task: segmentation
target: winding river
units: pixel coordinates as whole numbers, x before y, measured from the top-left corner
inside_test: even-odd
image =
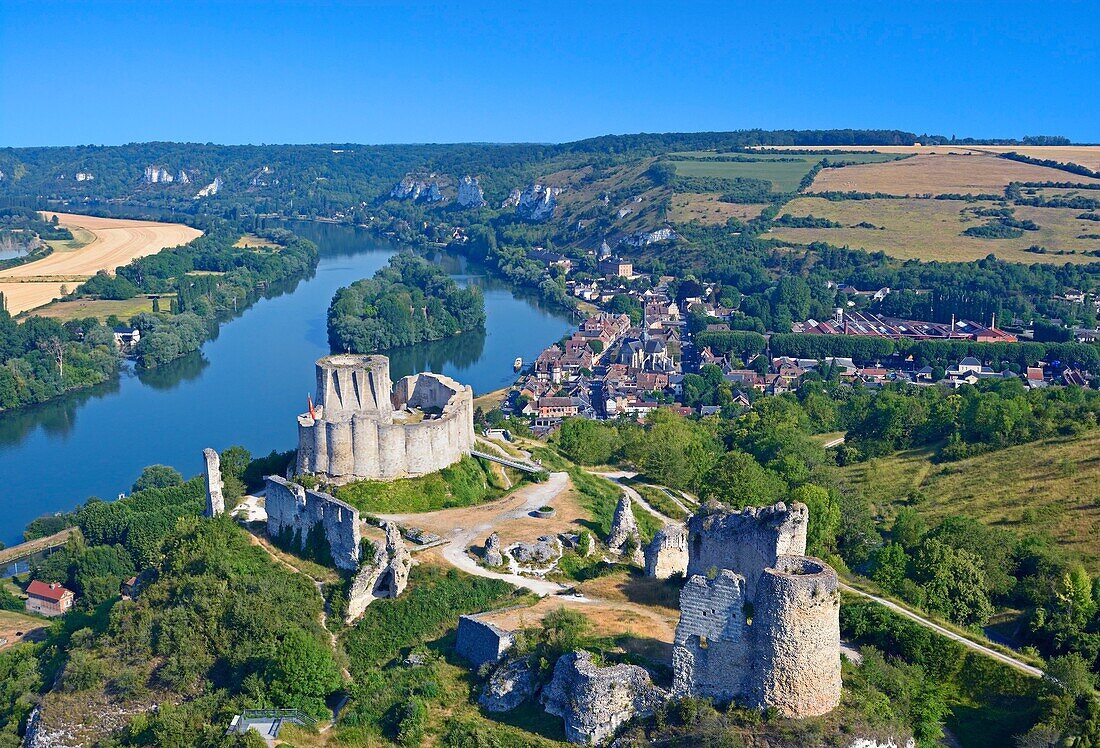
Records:
[[[243,445],[255,455],[293,448],[296,442],[295,415],[306,408],[306,397],[314,388],[313,361],[327,352],[326,311],[335,289],[372,274],[398,250],[361,230],[331,224],[299,223],[292,228],[318,244],[322,255],[315,275],[281,294],[262,300],[222,327],[217,338],[207,342],[200,351],[152,372],[123,371],[120,381],[36,407],[0,415],[0,543],[18,543],[25,525],[37,516],[71,509],[92,495],[110,499],[126,491],[145,465],[159,463],[173,466],[189,477],[201,472],[201,448]],[[463,259],[441,253],[433,258],[461,283],[476,284],[484,290],[487,321],[485,331],[389,352],[393,379],[424,369],[444,373],[472,386],[477,395],[508,385],[514,378],[512,363],[517,355],[529,362],[547,345],[563,336],[572,325],[568,316],[467,265]]]

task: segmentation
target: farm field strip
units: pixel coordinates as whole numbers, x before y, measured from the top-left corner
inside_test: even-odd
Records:
[[[773,235],[778,239],[803,244],[820,241],[834,245],[883,252],[901,259],[918,259],[926,261],[974,261],[993,254],[1002,259],[1015,262],[1080,263],[1097,262],[1097,257],[1083,254],[1082,250],[1100,250],[1100,239],[1077,239],[1087,232],[1089,222],[1077,219],[1079,209],[1015,207],[1015,217],[1022,220],[1032,220],[1040,226],[1039,231],[1024,231],[1023,236],[1013,239],[986,239],[961,235],[966,228],[982,225],[987,219],[975,216],[972,209],[996,206],[993,202],[968,202],[952,200],[893,199],[830,201],[822,198],[802,197],[786,204],[780,212],[800,217],[811,215],[841,223],[845,228],[774,228]],[[1040,245],[1050,250],[1076,250],[1075,254],[1039,254],[1025,251],[1033,245]],[[860,223],[868,223],[881,228],[853,228]]]
[[[111,272],[137,258],[187,243],[202,234],[199,230],[180,224],[86,216],[48,211],[43,213],[46,219],[56,214],[61,225],[74,229],[74,242],[53,242],[54,252],[44,258],[0,272],[0,292],[4,292],[7,311],[12,314],[36,308],[61,297],[61,287],[66,284],[70,291],[81,281],[103,270]],[[90,235],[95,237],[87,244],[82,243]]]

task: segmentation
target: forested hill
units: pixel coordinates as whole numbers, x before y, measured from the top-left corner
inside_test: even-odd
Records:
[[[328,333],[333,351],[367,353],[441,339],[485,327],[484,297],[476,287],[462,289],[440,268],[410,253],[402,253],[392,257],[388,266],[379,270],[373,278],[361,280],[336,292],[328,313]]]

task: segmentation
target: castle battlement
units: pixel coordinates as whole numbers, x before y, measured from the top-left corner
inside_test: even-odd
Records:
[[[333,484],[365,479],[380,480],[423,475],[455,463],[471,452],[474,442],[472,389],[449,377],[432,373],[413,374],[391,385],[388,357],[336,354],[317,360],[317,401],[311,412],[298,415],[299,441],[297,472],[322,475]]]

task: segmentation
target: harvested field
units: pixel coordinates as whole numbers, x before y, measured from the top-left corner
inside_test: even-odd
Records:
[[[1033,158],[1077,164],[1096,171],[1100,171],[1100,146],[975,146],[976,150],[993,154],[1015,152]],[[1058,181],[1074,181],[1062,179]],[[1074,174],[1067,175],[1072,178]]]
[[[62,286],[67,286],[68,290],[74,289],[80,283],[38,282],[0,282],[0,291],[4,296],[5,308],[13,316],[20,312],[36,308],[50,303],[63,295],[61,291]]]
[[[1072,181],[1084,183],[1096,183],[1100,180],[1073,175],[1061,170],[1022,163],[989,155],[919,155],[912,158],[884,163],[851,166],[840,169],[824,169],[818,173],[809,192],[874,192],[898,195],[932,195],[948,193],[977,194],[1001,194],[1010,181]]]
[[[801,244],[822,241],[835,245],[884,252],[897,258],[946,261],[973,261],[993,254],[1002,259],[1015,262],[1082,263],[1096,262],[1098,258],[1082,253],[1089,250],[1100,250],[1100,239],[1077,239],[1089,227],[1076,217],[1082,211],[1070,209],[1015,207],[1015,217],[1022,220],[1032,220],[1040,226],[1039,231],[1025,231],[1021,237],[1013,239],[985,239],[960,235],[966,228],[982,225],[987,219],[974,216],[974,209],[995,206],[992,202],[968,202],[952,200],[896,199],[831,201],[821,198],[805,197],[787,203],[780,212],[798,216],[812,215],[842,223],[846,228],[775,228],[773,234],[776,238]],[[1074,251],[1074,254],[1038,254],[1025,251],[1033,245],[1040,245],[1050,250]],[[881,228],[854,228],[865,222]]]
[[[758,146],[756,149],[766,153],[770,151],[780,152],[793,150],[798,151],[810,151],[827,154],[832,153],[843,154],[855,152],[860,153],[874,152],[878,153],[907,155],[924,154],[966,154],[979,152],[975,147],[947,145],[882,145],[874,146],[852,145],[836,146]]]
[[[719,201],[720,193],[682,193],[672,195],[668,219],[675,223],[688,223],[694,220],[706,225],[724,225],[731,217],[745,222],[758,216],[767,204],[736,204]]]
[[[41,306],[61,296],[59,280],[69,280],[68,286],[71,291],[80,281],[102,270],[113,271],[134,259],[187,243],[201,234],[199,230],[180,224],[96,217],[48,211],[42,214],[47,219],[57,214],[61,225],[74,229],[74,242],[53,242],[54,252],[45,258],[0,272],[0,290],[6,294],[8,312],[14,314]],[[5,279],[20,279],[33,282],[20,284],[8,283]],[[95,239],[84,243],[90,233]]]

